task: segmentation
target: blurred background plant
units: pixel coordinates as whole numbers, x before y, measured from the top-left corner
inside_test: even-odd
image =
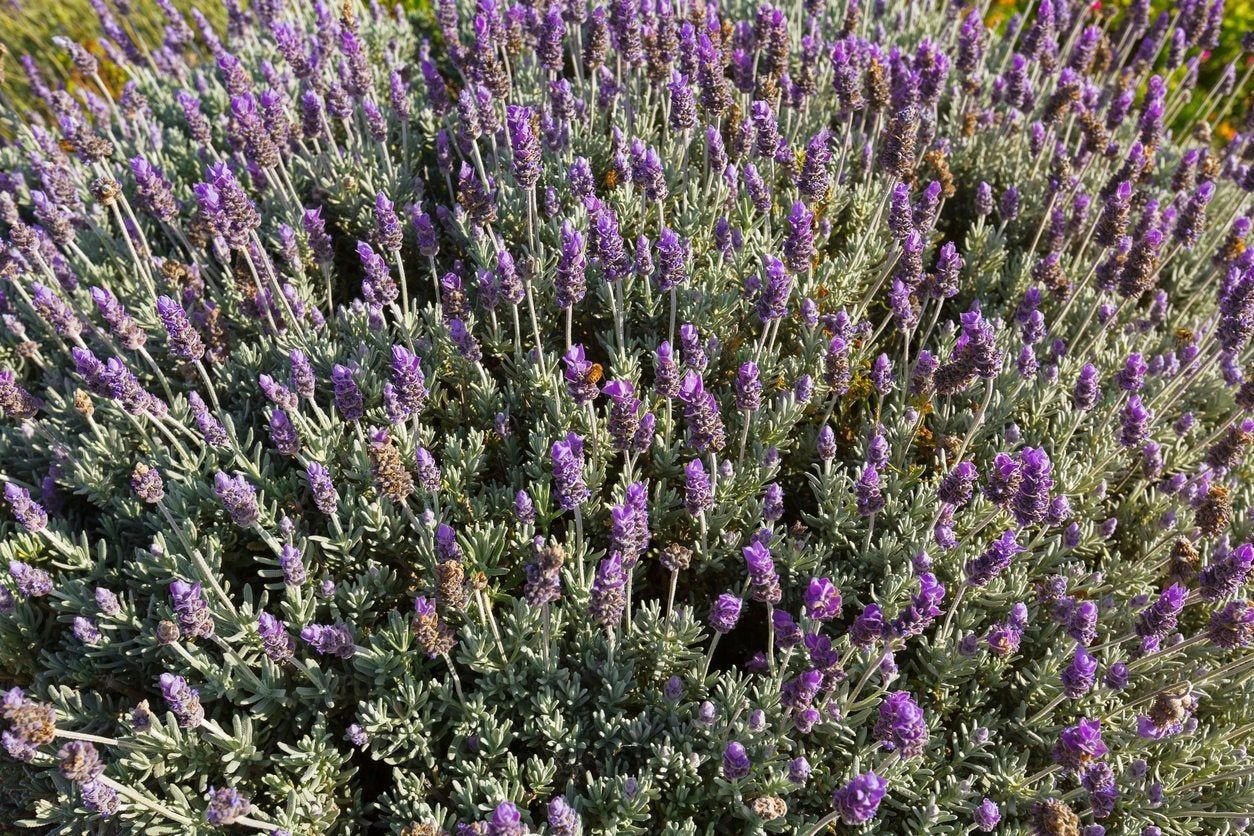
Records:
[[[1242,38],[1254,31],[1254,3],[1249,0],[1229,0],[1225,4],[1225,22],[1218,47],[1206,59],[1199,68],[1199,79],[1189,104],[1182,108],[1173,121],[1176,126],[1191,125],[1200,108],[1204,108],[1209,92],[1218,84],[1225,69],[1229,64],[1240,59]],[[1015,14],[1030,13],[1037,3],[1032,0],[991,0],[990,8],[985,20],[999,28],[1008,24]],[[1220,114],[1212,123],[1217,142],[1224,142],[1231,137],[1234,129],[1226,120],[1232,113]],[[1113,15],[1130,5],[1128,0],[1109,2],[1094,0],[1093,5]],[[1169,7],[1164,0],[1154,0],[1151,4],[1151,20]],[[1246,70],[1248,66],[1238,68],[1238,74]],[[1185,72],[1183,67],[1176,72]],[[1160,67],[1164,59],[1160,56]]]
[[[0,56],[0,92],[16,105],[21,106],[28,102],[29,87],[19,60],[22,55],[33,55],[39,66],[58,81],[72,75],[68,55],[50,46],[52,37],[63,36],[88,45],[100,27],[92,4],[105,0],[0,0],[0,50],[8,53]],[[1176,117],[1176,125],[1190,124],[1227,65],[1240,56],[1242,35],[1254,31],[1254,3],[1250,0],[1230,0],[1225,7],[1226,22],[1219,46],[1200,69],[1200,81],[1189,104]],[[133,34],[146,43],[156,41],[163,25],[161,11],[154,0],[121,0],[113,4]],[[1036,3],[1031,0],[991,0],[986,20],[1004,25],[1017,13],[1031,14]],[[438,41],[431,0],[398,0],[418,27]],[[214,24],[221,24],[225,18],[224,3],[201,3],[199,8]],[[1226,140],[1233,130],[1221,120],[1215,124],[1216,140]],[[117,70],[102,60],[107,82],[118,82]],[[173,6],[185,11],[195,4],[189,0],[173,0]],[[1155,0],[1152,6],[1155,15],[1166,6],[1165,0]],[[1106,4],[1113,12],[1127,5],[1126,0]]]
[[[72,81],[72,68],[68,53],[53,46],[52,38],[61,36],[83,44],[101,59],[102,76],[109,85],[121,84],[117,67],[105,59],[95,40],[100,34],[100,23],[93,5],[105,0],[0,0],[0,57],[0,92],[18,108],[30,107],[29,85],[21,63],[22,56],[30,55],[50,80]],[[156,0],[121,0],[112,3],[121,23],[137,41],[150,44],[160,42],[164,19]],[[225,4],[211,2],[199,4],[206,17],[219,27],[225,24]],[[189,0],[172,0],[172,5],[185,12],[197,4]]]

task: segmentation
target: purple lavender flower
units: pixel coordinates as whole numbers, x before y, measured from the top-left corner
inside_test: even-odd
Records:
[[[1103,757],[1107,754],[1108,749],[1101,736],[1101,725],[1099,721],[1084,718],[1075,725],[1064,728],[1060,734],[1052,753],[1053,759],[1066,770],[1072,772],[1080,770],[1086,764]]]
[[[840,820],[847,825],[860,825],[874,818],[881,802],[887,791],[888,782],[873,772],[866,772],[858,775],[833,793],[833,806],[840,815]]]
[[[818,621],[828,621],[840,617],[842,606],[842,598],[839,591],[829,578],[813,578],[809,583],[804,595],[804,601],[807,614]]]
[[[640,189],[645,199],[652,203],[664,202],[670,190],[666,180],[665,167],[659,154],[654,148],[644,146],[643,142],[637,139],[631,143],[631,179]]]
[[[278,406],[288,410],[294,411],[298,409],[299,403],[297,396],[286,387],[267,374],[261,374],[258,378],[259,385],[268,400]]]
[[[354,369],[337,363],[332,370],[332,379],[335,405],[341,416],[345,421],[353,422],[360,421],[364,416],[364,404],[361,392],[355,379]]]
[[[366,241],[357,241],[356,250],[362,268],[363,276],[362,293],[367,302],[383,306],[396,302],[401,291],[392,277],[387,263]]]
[[[453,319],[448,323],[449,335],[451,340],[461,356],[468,362],[477,363],[482,359],[482,351],[477,341],[464,322],[460,319]]]
[[[664,292],[669,291],[688,280],[687,260],[689,246],[671,229],[665,227],[660,233],[657,241],[658,263],[656,274],[656,281],[658,289]]]
[[[635,396],[634,386],[629,381],[615,380],[607,383],[602,391],[612,401],[607,426],[612,442],[613,449],[618,452],[628,451],[631,447],[634,435],[639,428],[641,400]]]
[[[813,202],[827,193],[830,181],[829,167],[833,156],[828,146],[831,141],[831,133],[825,129],[815,134],[807,143],[804,163],[800,175],[798,186],[800,193]]]
[[[727,592],[719,596],[711,608],[709,616],[709,623],[712,630],[719,634],[725,634],[731,632],[735,627],[740,617],[743,601],[739,598]]]
[[[281,663],[294,656],[295,644],[282,621],[266,612],[261,612],[258,617],[258,630],[266,656],[276,663]]]
[[[630,261],[627,255],[623,239],[620,233],[617,215],[609,205],[590,197],[585,201],[592,223],[590,239],[591,249],[599,264],[607,282],[616,282],[626,277],[630,271]]]
[[[105,767],[95,747],[91,742],[75,740],[70,740],[58,750],[57,757],[61,774],[72,783],[83,784],[94,782],[103,772]]]
[[[1077,409],[1087,412],[1095,407],[1100,396],[1098,385],[1098,373],[1096,367],[1091,364],[1085,364],[1076,382],[1073,394],[1073,402]]]
[[[1026,526],[1043,521],[1048,511],[1049,503],[1049,492],[1053,485],[1051,461],[1044,448],[1035,448],[1027,447],[1020,454],[1019,481],[1017,490],[1011,503],[1016,522],[1021,526]]]
[[[390,374],[391,378],[385,393],[390,391],[390,398],[385,395],[390,407],[389,414],[392,419],[396,423],[421,413],[425,407],[428,394],[420,359],[417,355],[400,345],[393,345],[391,353]]]
[[[220,471],[215,475],[214,488],[216,494],[236,525],[242,528],[250,527],[258,522],[260,514],[257,502],[256,491],[241,473],[231,478],[224,472]]]
[[[787,303],[792,287],[792,280],[781,261],[767,255],[764,259],[766,272],[759,280],[760,292],[756,307],[757,316],[765,324],[781,318],[787,313]]]
[[[325,222],[321,215],[321,207],[312,209],[305,209],[302,218],[302,224],[306,237],[307,242],[314,257],[320,263],[325,264],[330,262],[334,255],[332,238],[326,233]]]
[[[4,496],[14,517],[22,527],[32,534],[37,534],[47,528],[48,516],[44,509],[32,499],[29,490],[11,482],[6,482],[4,488]]]
[[[1129,680],[1129,672],[1126,664],[1122,662],[1116,662],[1109,667],[1103,678],[1104,685],[1114,691],[1121,691],[1126,688]]]
[[[331,625],[311,624],[304,627],[300,632],[301,639],[310,645],[320,654],[334,656],[344,659],[350,659],[354,654],[356,649],[352,633],[347,624],[341,622]]]
[[[142,156],[137,156],[128,161],[135,181],[140,206],[157,220],[168,223],[174,219],[178,208],[171,183],[160,169],[153,166]]]
[[[419,251],[422,255],[432,259],[438,255],[440,249],[438,235],[431,215],[415,206],[411,215],[411,219],[414,229]]]
[[[824,424],[822,429],[819,430],[819,434],[818,441],[815,442],[815,446],[818,447],[819,459],[824,462],[829,462],[834,460],[836,456],[836,432],[828,425]],[[877,465],[868,463],[875,468],[883,465]]]
[[[987,633],[986,640],[990,653],[999,658],[1005,658],[1012,655],[1018,651],[1022,637],[1024,625],[1015,619],[1010,618],[993,624]]]
[[[85,807],[90,811],[106,819],[116,814],[120,808],[120,802],[115,790],[99,781],[90,781],[80,785],[81,798]]]
[[[803,374],[795,381],[792,393],[794,401],[799,404],[807,404],[813,395],[814,387],[814,380],[809,374]]]
[[[525,490],[520,490],[516,493],[514,504],[515,515],[518,521],[522,525],[533,525],[536,520],[536,510],[532,500]]]
[[[623,503],[611,507],[611,551],[621,554],[625,568],[631,569],[648,547],[650,539],[648,508],[648,485],[644,482],[635,482],[627,487],[625,499]]]
[[[782,650],[794,647],[802,641],[804,636],[800,626],[788,611],[776,608],[771,614],[771,620],[776,632],[776,643]]]
[[[795,201],[787,218],[787,234],[784,245],[784,260],[789,270],[798,275],[802,275],[809,271],[811,262],[815,254],[813,226],[814,216],[802,201]]]
[[[991,214],[994,210],[994,200],[992,188],[987,182],[982,181],[977,184],[974,201],[976,214],[982,217]],[[983,25],[982,21],[978,24],[982,29]],[[966,24],[964,21],[964,32],[966,29]]]
[[[188,401],[191,413],[204,440],[212,446],[220,448],[226,447],[229,441],[228,434],[220,421],[210,413],[207,406],[199,394],[193,391],[188,394]]]
[[[1174,629],[1184,607],[1185,599],[1189,594],[1188,590],[1178,584],[1173,584],[1162,591],[1155,603],[1146,608],[1136,624],[1136,634],[1143,638],[1163,639]]]
[[[582,821],[575,809],[563,798],[559,796],[550,801],[547,807],[547,820],[551,833],[555,836],[582,836]]]
[[[877,604],[868,603],[857,617],[851,628],[850,633],[853,644],[860,648],[870,648],[883,637],[886,627],[881,607]]]
[[[53,591],[53,583],[51,577],[46,571],[15,559],[9,561],[8,568],[9,574],[21,595],[29,598],[46,596]]]
[[[1093,238],[1096,243],[1107,247],[1114,246],[1125,233],[1132,196],[1132,184],[1124,180],[1105,198],[1100,214],[1094,228]]]
[[[727,744],[723,752],[722,771],[723,777],[732,781],[742,779],[748,776],[751,770],[751,762],[742,743],[734,741]]]
[[[1231,601],[1221,609],[1213,613],[1206,629],[1206,634],[1211,643],[1220,648],[1229,650],[1248,647],[1254,639],[1254,607],[1244,600]]]
[[[893,387],[893,365],[887,354],[879,354],[873,362],[870,376],[873,387],[882,397],[890,393]]]
[[[1249,576],[1254,565],[1254,545],[1247,543],[1232,549],[1218,553],[1212,557],[1211,562],[1199,573],[1199,593],[1203,600],[1210,602],[1216,602],[1235,595]]]
[[[655,390],[659,396],[669,398],[677,397],[680,391],[679,367],[674,358],[672,348],[668,341],[662,341],[655,352]]]
[[[283,573],[285,584],[293,587],[303,586],[307,579],[307,573],[300,551],[290,544],[286,544],[282,547],[279,560],[280,567]]]
[[[1120,794],[1116,784],[1116,777],[1110,765],[1103,761],[1098,761],[1085,768],[1081,777],[1081,783],[1088,794],[1094,816],[1098,818],[1104,818],[1110,815],[1114,809],[1114,805]]]
[[[561,248],[556,270],[555,285],[558,307],[568,309],[583,299],[586,293],[586,261],[584,236],[567,220],[561,228]]]
[[[685,366],[694,371],[701,372],[708,366],[709,359],[701,342],[699,331],[693,323],[683,323],[679,329],[680,343]]]
[[[165,326],[169,349],[173,355],[188,362],[195,362],[204,356],[204,343],[187,317],[187,313],[179,303],[166,296],[157,297],[157,312]]]
[[[722,451],[726,443],[725,429],[719,410],[718,404],[713,395],[706,391],[700,375],[695,371],[689,371],[682,380],[678,396],[684,404],[684,415],[688,430],[688,441],[699,454]]]
[[[276,451],[283,455],[293,457],[299,453],[301,444],[298,432],[284,411],[277,408],[271,411],[269,422],[270,437]]]
[[[762,386],[758,365],[750,361],[741,366],[734,381],[736,408],[741,411],[753,412],[761,408]]]
[[[250,801],[241,794],[235,788],[227,787],[217,789],[210,787],[208,793],[209,803],[205,811],[205,819],[208,824],[217,827],[229,826],[248,814],[252,809]]]
[[[589,499],[590,492],[584,480],[583,439],[578,435],[572,432],[567,434],[565,439],[554,442],[551,449],[554,486],[559,498],[560,507],[567,511],[575,510]]]
[[[379,247],[388,252],[399,252],[403,243],[403,231],[393,203],[383,191],[376,194],[374,205],[375,239]]]
[[[993,832],[996,828],[1001,819],[1001,811],[997,804],[990,799],[985,797],[979,806],[977,806],[973,814],[973,819],[976,826],[981,832]]]
[[[579,406],[584,406],[591,402],[599,392],[592,374],[594,364],[587,360],[583,346],[575,343],[567,351],[563,357],[564,371],[564,377],[569,395]]]
[[[1215,193],[1215,184],[1211,181],[1202,182],[1181,208],[1173,232],[1173,238],[1183,246],[1190,249],[1199,241],[1206,217],[1206,208]]]
[[[488,835],[493,836],[526,836],[530,831],[522,823],[521,814],[513,803],[507,801],[499,804],[494,808],[493,813],[488,822]]]
[[[538,607],[558,600],[561,595],[561,571],[565,558],[565,551],[557,546],[545,545],[542,538],[537,537],[535,543],[535,559],[525,567],[526,581],[524,596],[530,605]]]
[[[589,595],[589,615],[604,628],[610,629],[621,620],[626,603],[625,592],[627,576],[624,570],[621,557],[616,553],[603,559],[598,566]]]
[[[262,221],[254,203],[248,196],[232,171],[224,163],[208,167],[205,181],[194,186],[193,191],[201,213],[215,233],[233,250],[243,250],[247,248],[251,236]]]
[[[750,597],[756,601],[773,604],[778,603],[782,595],[779,579],[770,550],[759,540],[755,539],[751,544],[742,550],[750,581]]]
[[[179,579],[172,582],[169,589],[173,607],[178,621],[181,634],[187,638],[210,637],[214,636],[214,623],[203,595],[201,583],[188,583]]]
[[[32,395],[22,386],[18,384],[14,374],[8,370],[0,370],[0,409],[5,415],[21,421],[34,417],[43,404],[42,400]]]
[[[184,678],[167,672],[159,676],[159,683],[167,705],[176,718],[180,727],[186,729],[197,728],[204,720],[204,712],[199,700],[199,694],[197,690],[190,688]]]
[[[415,450],[415,463],[418,483],[421,488],[429,493],[434,494],[440,490],[442,478],[438,464],[432,454],[426,448],[420,447]]]
[[[713,507],[713,496],[708,475],[700,459],[693,459],[685,468],[684,502],[687,512],[695,517]]]
[[[522,189],[532,189],[539,180],[541,168],[541,151],[539,142],[533,127],[534,112],[530,108],[511,105],[506,108],[506,121],[512,153],[512,168],[515,180]]]
[[[929,735],[924,715],[910,693],[903,691],[896,691],[889,694],[881,704],[874,732],[876,738],[888,751],[897,751],[904,760],[921,755],[928,743]]]
[[[1099,615],[1099,608],[1094,602],[1085,600],[1075,603],[1070,609],[1066,616],[1066,630],[1068,635],[1084,646],[1092,643],[1096,637],[1096,628]]]
[[[1135,393],[1140,391],[1144,384],[1144,378],[1148,367],[1139,353],[1133,353],[1126,360],[1124,366],[1116,376],[1116,382],[1121,390],[1131,393]]]
[[[143,329],[131,316],[113,294],[106,289],[92,286],[90,292],[98,310],[108,326],[112,335],[125,349],[136,350],[144,346],[147,340],[147,334]]]
[[[338,494],[330,477],[329,471],[318,462],[312,461],[306,467],[306,477],[315,505],[320,512],[329,516],[336,513],[339,500]]]
[[[63,299],[43,284],[35,282],[30,285],[33,291],[31,303],[37,315],[59,335],[75,338],[81,333],[83,327],[82,323]]]
[[[879,474],[873,465],[867,464],[863,469],[855,485],[855,493],[858,513],[862,516],[869,517],[886,507],[886,501],[882,495]]]
[[[102,614],[108,616],[112,616],[120,614],[121,610],[121,604],[116,594],[105,588],[101,587],[97,587],[94,594],[94,598],[97,606]]]
[[[965,570],[968,584],[978,587],[986,586],[998,574],[1009,567],[1014,557],[1025,550],[1018,543],[1015,530],[1007,530],[997,539],[991,542],[986,550],[966,564]]]
[[[956,508],[962,507],[972,498],[979,472],[973,462],[963,461],[954,466],[941,480],[937,488],[937,496],[940,501],[952,505]]]
[[[1064,694],[1068,699],[1075,700],[1079,699],[1091,690],[1095,680],[1098,664],[1095,658],[1088,653],[1083,646],[1077,645],[1072,660],[1061,674]]]

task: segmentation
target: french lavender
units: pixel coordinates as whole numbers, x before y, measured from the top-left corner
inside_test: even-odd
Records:
[[[163,0],[164,36],[136,35],[128,3],[94,0],[102,34],[86,45],[59,38],[24,67],[35,104],[0,112],[0,821],[54,833],[468,836],[784,833],[1120,836],[1244,833],[1254,808],[1254,613],[1250,443],[1254,438],[1254,121],[1245,110],[1254,59],[1215,66],[1224,2],[1110,4],[1039,0],[994,29],[987,3],[826,0],[753,6],[743,0],[441,1],[413,17],[373,5],[229,0],[222,26]]]

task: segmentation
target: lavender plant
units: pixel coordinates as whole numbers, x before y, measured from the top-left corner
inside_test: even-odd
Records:
[[[1189,0],[1161,13],[1043,0],[995,36],[975,3],[743,2],[437,3],[430,33],[377,6],[230,1],[226,32],[168,6],[164,41],[144,42],[101,0],[104,50],[128,77],[120,92],[102,83],[95,55],[66,40],[77,84],[56,91],[29,66],[38,112],[5,111],[0,163],[0,477],[4,484],[0,640],[3,820],[53,833],[483,834],[578,833],[1190,834],[1243,832],[1254,803],[1246,745],[1254,730],[1251,475],[1254,256],[1249,251],[1254,123],[1239,112],[1253,64],[1228,66],[1185,132],[1171,132],[1223,23],[1223,4]],[[1236,109],[1237,134],[1218,143],[1211,122]]]

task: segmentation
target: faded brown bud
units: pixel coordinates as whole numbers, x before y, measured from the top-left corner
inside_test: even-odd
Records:
[[[781,818],[787,814],[788,808],[786,803],[783,799],[773,796],[766,796],[754,800],[751,804],[754,813],[764,821],[770,821]]]
[[[1226,528],[1231,520],[1232,513],[1231,502],[1228,492],[1225,488],[1218,486],[1212,486],[1198,507],[1195,514],[1195,523],[1198,527],[1203,537],[1211,537],[1217,535]]]
[[[1056,799],[1048,799],[1033,805],[1030,825],[1032,836],[1080,836],[1080,822],[1078,816],[1062,802]]]
[[[84,390],[80,388],[75,390],[73,396],[73,405],[76,410],[85,416],[90,417],[94,412],[94,405],[90,395]]]

